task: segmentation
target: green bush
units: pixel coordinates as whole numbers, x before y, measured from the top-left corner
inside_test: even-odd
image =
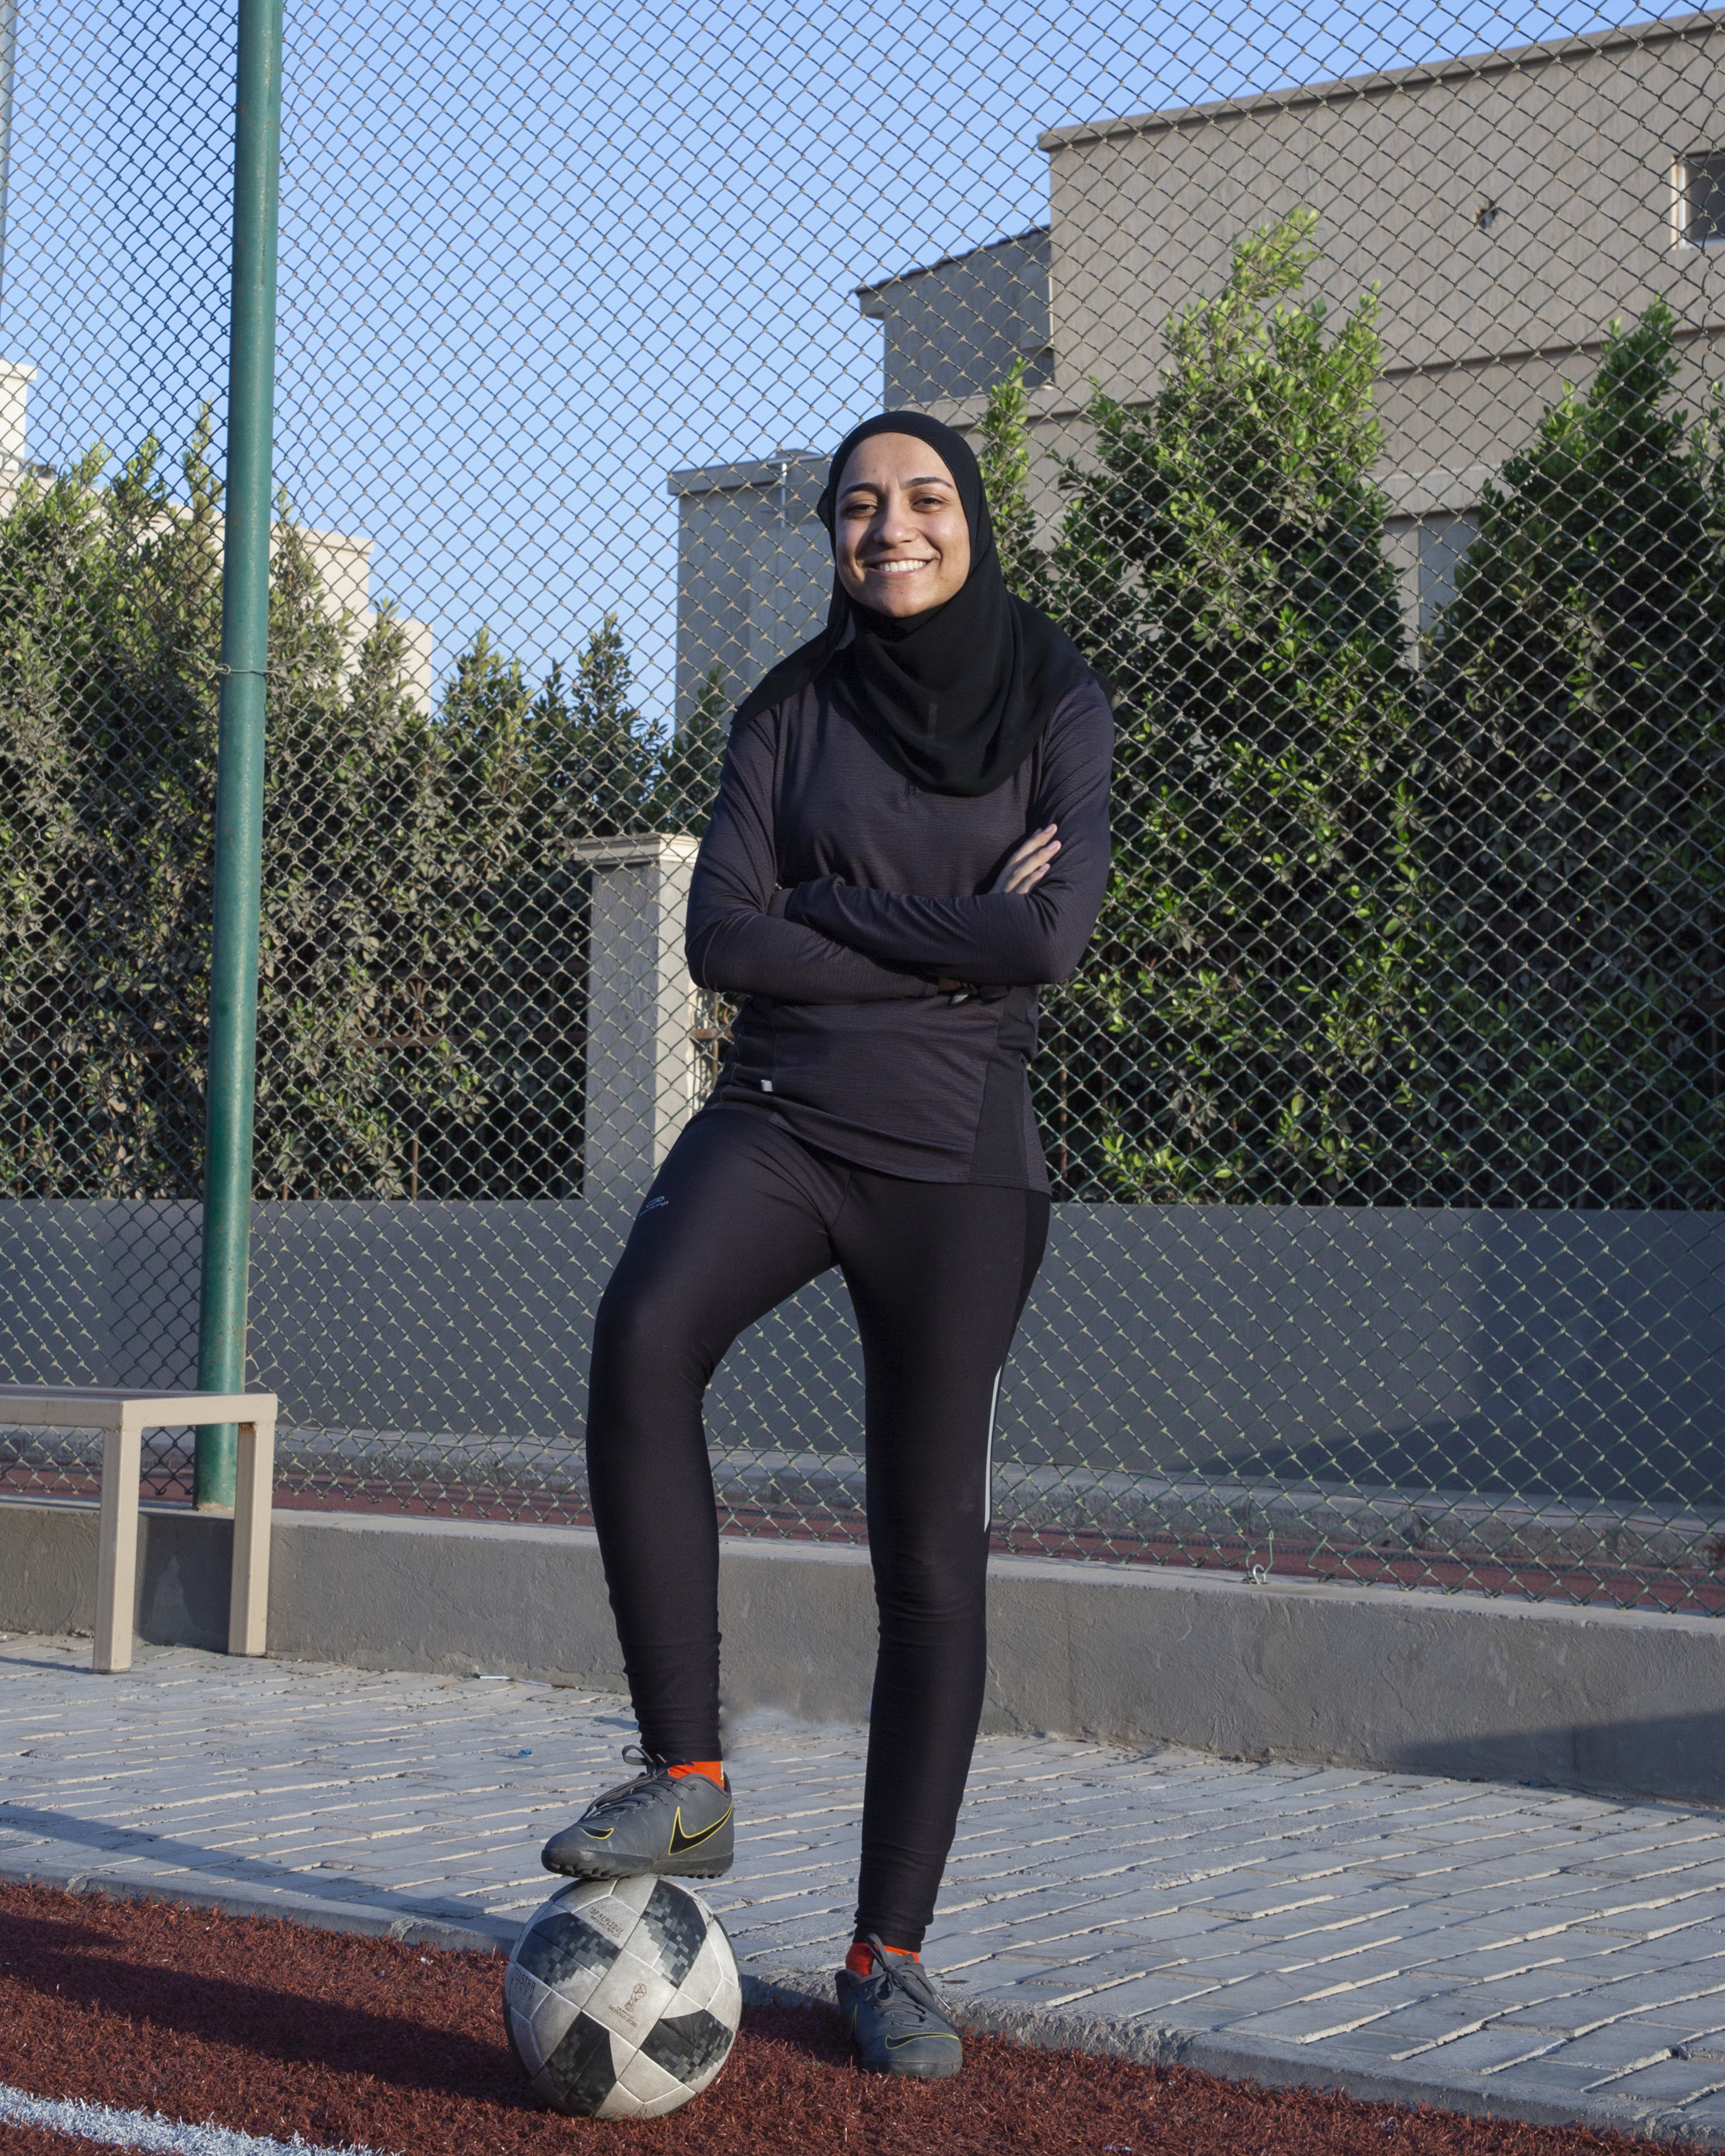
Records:
[[[1590,389],[1566,393],[1484,495],[1478,534],[1414,675],[1384,542],[1373,388],[1380,362],[1369,294],[1332,336],[1318,305],[1295,301],[1312,255],[1306,213],[1241,240],[1224,288],[1169,321],[1163,376],[1143,406],[1091,396],[1090,457],[1060,460],[1065,506],[1044,552],[1032,543],[1029,440],[1021,368],[996,389],[983,429],[986,471],[1014,586],[1057,617],[1120,692],[1115,869],[1096,943],[1078,978],[1049,997],[1039,1103],[1065,1195],[1160,1199],[1717,1206],[1725,1194],[1725,1111],[1721,1104],[1721,766],[1725,736],[1725,409],[1698,423],[1672,409],[1676,321],[1660,304],[1629,330],[1614,325]]]
[[[1078,977],[1049,993],[1035,1086],[1060,1195],[1120,1199],[1717,1207],[1725,1197],[1720,830],[1725,723],[1725,406],[1697,421],[1672,408],[1676,323],[1662,305],[1610,334],[1592,387],[1563,397],[1487,491],[1456,589],[1414,671],[1384,542],[1373,390],[1381,362],[1370,293],[1332,330],[1303,291],[1313,223],[1304,212],[1241,239],[1222,288],[1168,321],[1163,373],[1142,406],[1091,395],[1089,454],[1058,463],[1063,506],[1039,549],[1023,368],[996,388],[983,425],[984,472],[1009,582],[1062,622],[1118,693],[1116,863],[1096,942]],[[578,1193],[586,905],[581,842],[631,829],[703,829],[722,755],[731,700],[716,667],[678,735],[643,721],[615,616],[536,687],[482,630],[428,712],[410,680],[405,629],[387,606],[369,625],[336,612],[284,504],[272,579],[255,1188],[261,1197],[553,1197]],[[26,480],[0,517],[0,1190],[24,1196],[196,1196],[201,1185],[221,525],[204,419],[170,491],[153,439],[105,485],[102,452],[46,485]]]
[[[1614,324],[1591,387],[1565,393],[1483,496],[1479,535],[1458,567],[1457,594],[1432,638],[1425,675],[1434,736],[1444,748],[1428,843],[1445,963],[1441,1052],[1428,1072],[1430,1121],[1443,1132],[1449,1188],[1486,1204],[1717,1207],[1725,1194],[1725,1122],[1721,1104],[1722,762],[1725,747],[1725,411],[1694,423],[1670,405],[1676,367],[1674,316],[1657,303],[1631,328]]]
[[[1019,589],[1059,619],[1118,691],[1115,868],[1096,940],[1080,976],[1046,998],[1039,1102],[1063,1194],[1132,1199],[1391,1199],[1420,1147],[1412,1116],[1432,921],[1420,841],[1421,732],[1392,571],[1381,543],[1385,502],[1368,475],[1378,447],[1372,398],[1380,357],[1369,294],[1332,336],[1320,302],[1300,302],[1313,219],[1303,213],[1240,241],[1224,288],[1166,323],[1167,362],[1154,395],[1135,408],[1096,392],[1088,405],[1091,456],[1062,463],[1065,506],[1048,552],[1034,554],[1024,539],[1024,416],[1020,372],[997,390],[984,429],[985,460]]]
[[[697,825],[716,775],[713,696],[680,742],[651,733],[629,705],[629,660],[614,616],[593,630],[568,680],[557,667],[536,692],[483,632],[459,660],[434,713],[419,707],[403,627],[387,607],[368,629],[333,610],[284,504],[273,556],[254,1188],[260,1198],[569,1195],[579,1189],[584,892],[574,842],[624,829]],[[170,495],[153,439],[105,486],[101,451],[49,485],[25,482],[0,524],[0,1192],[26,1196],[196,1197],[201,1188],[220,590],[220,512],[206,418],[182,462],[182,494]]]

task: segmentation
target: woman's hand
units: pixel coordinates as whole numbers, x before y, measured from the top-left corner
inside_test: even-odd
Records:
[[[1052,824],[1029,834],[1014,851],[986,894],[1023,895],[1034,888],[1045,876],[1060,848],[1057,835],[1058,826]],[[942,978],[934,984],[940,992],[965,991],[969,984]]]
[[[1050,824],[1029,834],[1014,852],[989,889],[991,894],[1021,895],[1029,891],[1045,877],[1060,849],[1056,824]]]

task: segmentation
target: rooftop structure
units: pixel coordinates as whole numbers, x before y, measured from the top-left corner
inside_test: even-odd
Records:
[[[1042,225],[858,289],[855,295],[863,316],[884,324],[883,408],[920,408],[982,396],[1022,357],[1027,386],[1040,388],[1054,379],[1052,322],[1050,301],[1050,234]]]

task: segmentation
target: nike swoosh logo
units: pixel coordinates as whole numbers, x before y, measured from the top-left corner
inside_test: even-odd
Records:
[[[675,1815],[668,1854],[675,1856],[699,1847],[719,1831],[732,1816],[731,1808],[710,1826],[691,1835],[685,1834],[681,1826],[680,1807]]]

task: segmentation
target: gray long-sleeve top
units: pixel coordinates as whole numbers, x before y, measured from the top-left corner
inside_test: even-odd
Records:
[[[732,733],[716,807],[694,870],[685,946],[691,975],[701,986],[744,998],[711,1111],[768,1112],[802,1140],[860,1166],[913,1179],[1047,1188],[1024,1065],[1035,1044],[1036,987],[1066,978],[1080,961],[1104,895],[1109,862],[1108,798],[1114,728],[1101,687],[1087,681],[1058,706],[1036,749],[1007,783],[980,797],[949,797],[921,790],[891,766],[817,682]],[[1058,824],[1061,849],[1044,880],[1026,895],[988,891],[1009,854],[1032,829]],[[959,1000],[934,986],[941,978],[988,985],[990,993]]]

